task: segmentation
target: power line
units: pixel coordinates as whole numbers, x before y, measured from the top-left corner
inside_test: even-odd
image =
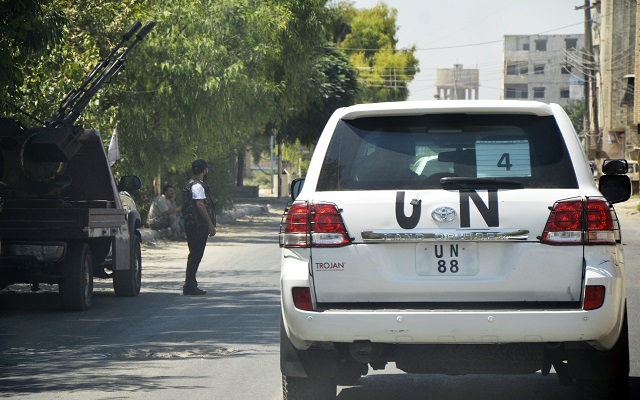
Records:
[[[464,44],[458,45],[434,47],[416,48],[412,48],[390,49],[396,51],[422,51],[439,50],[478,46],[497,43],[502,43],[505,39],[496,40],[483,42]],[[379,51],[385,48],[344,48],[336,46],[331,46],[324,48],[329,49],[351,51]],[[584,24],[584,22],[580,22],[551,29],[530,35],[522,35],[525,36],[530,36],[543,35],[547,33],[556,31],[575,26]],[[619,10],[609,14],[600,16],[600,18],[610,15],[614,15],[624,10]],[[589,22],[598,23],[598,21],[590,18]],[[518,34],[513,36],[519,36]]]

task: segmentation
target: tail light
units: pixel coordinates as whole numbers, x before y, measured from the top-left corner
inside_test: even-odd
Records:
[[[292,287],[292,295],[295,307],[301,310],[309,311],[313,311],[313,304],[311,296],[310,288],[306,287]]]
[[[341,215],[336,205],[331,203],[324,203],[294,202],[283,217],[280,230],[280,245],[284,247],[317,247],[340,246],[346,245],[350,243],[350,239]]]
[[[603,305],[605,297],[605,286],[597,285],[592,286],[586,286],[585,291],[585,295],[584,299],[583,310],[592,310],[600,308]]]
[[[618,220],[614,210],[606,200],[601,198],[588,198],[584,199],[571,199],[555,202],[541,238],[542,243],[561,245],[584,244],[613,244],[620,241],[620,232]]]

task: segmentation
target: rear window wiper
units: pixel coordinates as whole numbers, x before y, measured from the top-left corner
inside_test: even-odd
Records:
[[[483,178],[461,177],[444,177],[439,180],[443,187],[461,189],[470,189],[483,188],[487,189],[512,188],[522,188],[523,186],[522,182],[510,179],[492,178]]]

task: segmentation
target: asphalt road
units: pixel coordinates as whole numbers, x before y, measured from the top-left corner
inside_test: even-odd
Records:
[[[160,242],[155,246],[145,245],[143,249],[143,290],[138,298],[119,298],[114,295],[109,281],[97,280],[93,307],[85,313],[60,312],[56,288],[45,287],[40,293],[29,293],[26,286],[13,286],[0,292],[0,397],[27,399],[258,399],[281,400],[280,377],[278,360],[279,266],[279,249],[277,245],[279,213],[242,220],[235,224],[221,227],[218,236],[210,241],[198,277],[200,285],[210,292],[204,297],[187,297],[180,295],[187,249],[186,243]],[[561,387],[553,373],[546,377],[537,374],[526,376],[425,376],[404,374],[391,366],[384,371],[372,371],[355,386],[339,388],[338,400],[429,399],[447,400],[486,399],[556,400],[572,398],[574,387]],[[626,246],[626,259],[629,271],[628,292],[631,345],[633,398],[640,398],[640,265],[640,214],[634,210],[636,201],[619,207]]]

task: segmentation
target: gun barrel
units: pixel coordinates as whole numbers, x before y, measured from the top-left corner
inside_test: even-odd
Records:
[[[143,40],[146,35],[154,28],[156,22],[150,21],[149,20],[136,36],[137,41],[138,40]]]
[[[109,60],[100,73],[95,79],[91,81],[89,86],[83,92],[78,92],[78,96],[74,96],[73,103],[63,110],[65,114],[60,114],[60,118],[55,121],[57,125],[68,125],[73,124],[83,110],[88,104],[91,99],[105,82],[107,82],[121,70],[124,65],[126,55],[153,29],[155,22],[148,22],[138,33],[135,40],[123,51],[118,56],[115,60]]]
[[[86,98],[87,92],[91,90],[97,83],[103,81],[101,78],[109,68],[109,64],[114,63],[112,59],[116,54],[142,26],[141,22],[136,21],[123,36],[121,40],[110,52],[94,69],[77,89],[70,91],[64,98],[60,104],[57,115],[44,125],[52,127],[59,125],[63,122],[72,122],[79,116],[81,109],[85,107],[89,100],[79,101],[79,99]],[[149,23],[142,29],[144,30],[149,24]],[[147,28],[146,34],[151,28]],[[85,103],[79,107],[79,103]],[[136,37],[140,36],[141,31]],[[94,92],[88,97],[93,96]],[[80,110],[73,110],[79,108]]]
[[[139,30],[142,25],[140,21],[136,21],[132,26],[123,36],[124,41],[126,42],[127,41]]]

